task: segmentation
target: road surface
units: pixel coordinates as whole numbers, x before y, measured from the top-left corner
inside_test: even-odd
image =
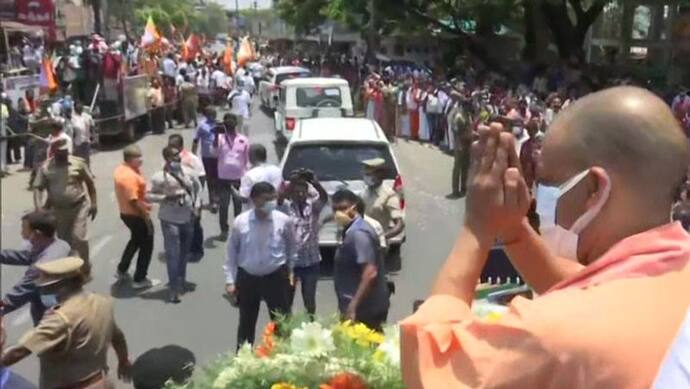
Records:
[[[154,383],[168,370],[192,360],[199,366],[212,361],[220,354],[235,349],[238,312],[223,298],[224,282],[222,267],[226,244],[213,239],[219,232],[217,216],[205,213],[202,221],[206,239],[206,254],[200,263],[189,265],[188,279],[196,285],[196,290],[183,296],[181,305],[166,303],[167,290],[162,286],[140,293],[113,285],[116,266],[130,233],[120,220],[112,182],[112,172],[121,161],[123,144],[119,144],[100,151],[91,158],[97,186],[99,212],[95,221],[89,227],[94,280],[86,287],[96,292],[112,295],[115,299],[116,318],[126,335],[138,380]],[[414,142],[398,141],[394,146],[404,180],[407,205],[407,241],[402,250],[401,268],[392,275],[398,290],[392,298],[389,321],[397,321],[409,314],[414,300],[425,297],[438,270],[450,249],[460,226],[464,210],[464,201],[445,200],[445,195],[449,192],[452,158],[434,148]],[[28,173],[16,173],[1,181],[2,207],[1,248],[17,248],[20,243],[20,216],[32,208],[32,194],[26,190]],[[162,166],[161,150],[171,133],[181,133],[190,147],[193,129],[169,130],[165,135],[147,135],[137,141],[144,153],[144,174],[149,177]],[[270,162],[277,162],[272,119],[256,106],[250,124],[250,140],[268,146]],[[326,274],[320,281],[317,292],[317,314],[328,315],[335,313],[337,308],[332,279]],[[27,307],[4,318],[10,346],[32,325]],[[166,281],[165,265],[160,259],[163,247],[159,223],[155,223],[156,232],[154,255],[148,276]],[[34,382],[38,380],[38,360],[32,356],[13,367],[14,371]],[[5,292],[18,280],[25,269],[3,266],[0,278],[0,286]],[[266,309],[262,308],[257,331],[261,330],[267,319]],[[294,310],[302,311],[301,299],[297,296]],[[115,355],[110,352],[111,369],[116,369]],[[132,386],[117,382],[118,389]]]

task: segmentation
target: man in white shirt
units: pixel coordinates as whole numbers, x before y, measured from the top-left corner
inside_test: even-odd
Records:
[[[227,88],[227,76],[223,71],[222,69],[218,68],[212,72],[210,77],[212,82],[216,88],[228,89]]]
[[[225,73],[222,68],[218,67],[210,74],[210,87],[213,93],[215,103],[217,104],[227,97],[229,89],[229,81],[228,77]]]
[[[251,101],[252,99],[250,93],[243,87],[244,85],[241,79],[240,79],[235,90],[231,91],[227,98],[231,111],[238,119],[237,128],[242,134],[248,136],[248,121],[251,116]]]
[[[162,63],[163,73],[164,76],[170,78],[174,80],[176,78],[177,72],[177,65],[174,59],[174,55],[171,53],[164,59]]]
[[[240,78],[238,78],[238,84],[241,81],[243,84],[242,89],[243,89],[248,92],[252,96],[254,95],[256,86],[254,79],[254,78],[250,72],[246,72],[245,75]]]
[[[83,159],[86,161],[87,165],[90,164],[91,136],[92,135],[91,130],[95,124],[90,114],[83,111],[83,104],[78,101],[75,104],[70,120],[73,132],[73,144],[74,150],[72,154]]]
[[[205,169],[202,160],[196,155],[190,151],[184,148],[184,142],[183,137],[179,134],[171,134],[168,139],[168,146],[180,150],[179,156],[183,168],[191,175],[195,176],[199,181],[203,190],[206,177]],[[200,189],[198,196],[199,198],[197,211],[193,223],[194,228],[188,261],[192,262],[199,262],[204,255],[203,241],[204,241],[203,229],[201,224],[202,194]]]
[[[244,202],[248,202],[251,190],[254,185],[261,182],[269,182],[277,191],[280,190],[283,183],[283,179],[281,170],[278,166],[267,164],[267,152],[265,147],[260,144],[252,144],[249,149],[249,158],[250,164],[254,167],[245,173],[241,180],[239,193]]]

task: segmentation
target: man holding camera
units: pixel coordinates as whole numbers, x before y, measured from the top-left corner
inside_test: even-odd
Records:
[[[280,193],[278,198],[279,210],[291,217],[293,224],[296,243],[294,269],[295,285],[291,288],[290,299],[290,306],[293,304],[298,282],[300,286],[304,305],[308,314],[313,317],[316,309],[316,289],[320,271],[321,256],[319,246],[319,229],[320,215],[323,208],[328,202],[328,195],[312,171],[304,169],[300,169],[290,173],[289,184],[285,191]],[[318,192],[318,198],[313,198],[309,196],[310,186]]]
[[[170,303],[180,303],[180,294],[186,291],[186,270],[188,255],[190,251],[194,229],[194,222],[198,208],[199,200],[200,184],[196,176],[187,171],[181,164],[180,150],[172,146],[168,146],[163,149],[163,157],[165,161],[164,169],[154,175],[151,179],[151,187],[146,197],[149,201],[160,203],[160,208],[158,214],[164,239],[165,253],[170,292],[169,299]]]

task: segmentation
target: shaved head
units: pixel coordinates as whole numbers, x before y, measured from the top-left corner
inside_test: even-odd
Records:
[[[571,174],[595,166],[602,167],[629,188],[641,191],[640,195],[647,196],[653,201],[664,200],[672,201],[677,189],[685,180],[690,154],[687,139],[668,106],[659,98],[647,90],[633,87],[616,87],[586,96],[561,112],[549,130],[544,140],[543,165],[557,166]]]
[[[681,185],[685,180],[690,153],[687,139],[668,106],[660,99],[647,90],[631,87],[617,87],[588,95],[570,106],[559,114],[544,138],[541,157],[538,161],[538,180],[540,184],[560,186],[581,172],[588,171],[587,177],[559,197],[556,212],[556,222],[566,229],[571,228],[578,219],[597,206],[601,207],[592,221],[578,235],[577,258],[583,264],[588,264],[597,259],[622,239],[669,223],[671,208]]]

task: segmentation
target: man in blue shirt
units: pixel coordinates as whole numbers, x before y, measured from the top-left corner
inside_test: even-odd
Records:
[[[294,224],[296,244],[296,256],[294,266],[295,284],[291,291],[289,298],[291,307],[293,302],[297,284],[300,283],[304,306],[309,315],[313,318],[316,308],[316,293],[317,283],[320,273],[319,225],[321,212],[328,200],[328,194],[313,173],[307,170],[302,170],[291,173],[287,190],[279,196],[280,210],[292,218]],[[309,192],[310,185],[318,192],[318,198],[309,198]]]
[[[69,245],[55,236],[56,226],[55,218],[51,213],[44,211],[35,211],[22,217],[22,238],[27,242],[24,247],[18,250],[6,249],[0,251],[0,265],[28,266],[28,268],[23,277],[11,290],[7,292],[0,302],[4,315],[19,309],[29,302],[31,307],[30,311],[34,325],[38,324],[47,309],[40,300],[40,294],[35,284],[39,272],[34,266],[35,264],[48,262],[69,256],[71,249]]]
[[[200,145],[201,147],[200,153],[205,170],[208,189],[209,201],[212,214],[217,212],[219,199],[218,190],[218,162],[217,151],[214,143],[216,135],[215,127],[218,125],[217,120],[217,111],[210,107],[205,109],[204,114],[204,118],[197,128],[193,138],[192,153],[197,154]]]
[[[386,272],[382,252],[379,248],[379,238],[372,226],[363,219],[364,210],[363,203],[357,195],[348,189],[341,189],[331,197],[335,220],[343,230],[343,243],[337,250],[334,261],[334,281],[339,310],[343,319],[364,323],[370,328],[378,331],[382,330],[382,324],[386,321],[389,307],[389,291],[385,276]]]
[[[275,314],[289,314],[289,306],[288,297],[292,282],[292,272],[295,249],[294,228],[290,217],[277,210],[276,191],[271,183],[261,182],[253,186],[250,195],[254,208],[242,213],[235,219],[230,238],[228,242],[226,260],[224,265],[226,292],[234,305],[239,307],[238,349],[246,342],[253,344],[255,336],[255,329],[261,301],[265,301],[268,307],[271,320],[275,320]]]

